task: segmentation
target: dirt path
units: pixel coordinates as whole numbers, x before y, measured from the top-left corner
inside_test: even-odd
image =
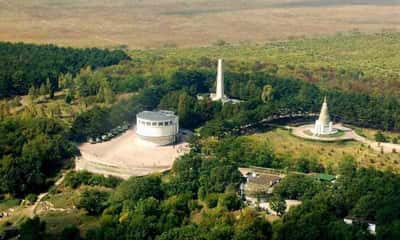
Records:
[[[386,143],[382,143],[370,140],[364,137],[359,135],[354,131],[352,131],[354,141],[355,140],[361,142],[367,145],[373,149],[384,153],[391,153],[395,152],[399,153],[400,151],[400,144]]]
[[[31,206],[26,209],[27,212],[29,217],[34,217],[36,214],[36,209],[38,205],[39,205],[43,198],[47,196],[49,192],[45,192],[38,195],[36,202]],[[54,186],[56,187],[60,185],[64,180],[66,175],[69,171],[63,173],[61,177],[55,182]]]

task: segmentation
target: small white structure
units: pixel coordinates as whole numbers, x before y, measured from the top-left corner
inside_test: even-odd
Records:
[[[372,222],[362,221],[356,219],[350,218],[344,218],[344,223],[346,223],[348,225],[353,225],[354,222],[363,222],[367,224],[367,230],[370,234],[375,235],[376,235],[376,224]]]
[[[337,130],[332,127],[333,125],[332,121],[330,119],[329,113],[328,111],[327,100],[325,96],[324,100],[318,120],[316,120],[315,125],[313,130],[313,134],[317,136],[322,135],[327,135],[337,133]]]
[[[139,138],[148,142],[158,145],[166,145],[171,144],[176,142],[178,136],[179,130],[179,118],[171,111],[165,111],[161,110],[159,111],[142,111],[136,115],[137,122],[136,127],[136,133]]]

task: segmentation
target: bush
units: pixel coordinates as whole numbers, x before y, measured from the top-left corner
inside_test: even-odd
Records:
[[[386,136],[381,132],[383,131],[378,131],[375,135],[375,140],[378,142],[387,142]]]
[[[223,207],[229,210],[230,211],[232,211],[240,209],[242,205],[242,202],[235,192],[229,192],[221,195],[219,199],[219,206]]]
[[[20,225],[20,238],[18,239],[25,240],[32,240],[43,239],[45,234],[46,225],[45,222],[41,221],[39,217],[37,217],[37,216],[32,219],[28,219]]]
[[[122,202],[126,200],[137,201],[141,199],[145,199],[151,197],[158,199],[162,199],[164,193],[161,187],[161,179],[159,176],[149,175],[151,176],[139,177],[132,177],[126,181],[122,182],[116,189],[113,195],[112,202]]]
[[[88,213],[90,215],[98,215],[102,213],[102,212],[108,205],[109,192],[99,190],[95,189],[85,189],[81,194],[77,207],[85,209]]]
[[[275,211],[276,212],[278,216],[282,216],[285,212],[287,206],[285,200],[281,197],[278,195],[274,195],[270,200],[269,202],[271,206],[271,209]]]
[[[218,204],[218,196],[219,198],[218,194],[212,193],[214,194],[208,194],[208,195],[205,200],[206,204],[207,204],[208,208],[215,208]]]
[[[81,239],[80,234],[80,230],[74,225],[68,225],[62,230],[60,240],[79,240]]]
[[[34,203],[36,201],[37,197],[37,195],[35,194],[28,194],[25,198],[25,200],[29,201],[30,203]]]
[[[82,185],[97,186],[102,186],[111,188],[115,188],[116,187],[121,183],[122,179],[113,176],[107,177],[100,175],[93,174],[86,171],[81,171],[79,172],[71,172],[67,174],[64,181],[66,186],[70,187],[75,189],[76,188]]]

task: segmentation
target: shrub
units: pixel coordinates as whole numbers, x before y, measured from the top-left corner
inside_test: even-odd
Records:
[[[64,181],[66,186],[68,186],[75,189],[81,185],[98,186],[102,186],[112,188],[114,188],[119,185],[122,180],[122,179],[115,177],[109,176],[111,177],[105,177],[101,175],[98,175],[90,173],[86,171],[81,171],[79,172],[71,172],[67,174]]]
[[[77,207],[85,209],[88,213],[90,215],[98,215],[102,213],[102,212],[108,205],[109,192],[99,190],[95,189],[85,189],[81,194]]]
[[[218,194],[212,193],[214,194],[208,194],[205,200],[206,203],[209,208],[215,208],[218,204]]]
[[[375,140],[378,142],[386,142],[387,140],[385,135],[380,131],[378,131],[375,135]]]
[[[221,196],[219,199],[219,206],[223,207],[231,211],[240,209],[242,205],[242,202],[235,192],[229,192],[221,195]]]
[[[35,194],[28,194],[25,198],[25,200],[29,201],[30,203],[34,203],[36,201],[37,197],[37,195]]]
[[[68,225],[62,230],[60,238],[62,240],[79,240],[81,239],[80,234],[80,230],[74,225]]]

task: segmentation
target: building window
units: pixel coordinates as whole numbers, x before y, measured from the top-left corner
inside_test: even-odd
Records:
[[[164,122],[164,125],[167,126],[169,125],[168,122]]]
[[[146,122],[146,125],[149,126],[151,125],[150,122]]]
[[[156,122],[152,122],[152,126],[156,126],[158,124]]]
[[[158,126],[163,126],[163,122],[158,122]]]

